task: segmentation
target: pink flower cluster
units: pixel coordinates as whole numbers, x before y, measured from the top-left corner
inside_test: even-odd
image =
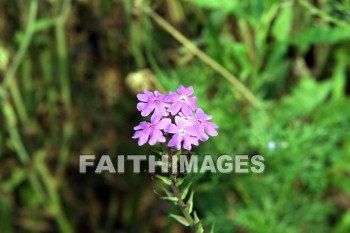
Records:
[[[163,143],[167,143],[168,146],[180,150],[183,148],[190,151],[193,145],[198,146],[200,141],[207,141],[209,136],[217,136],[217,124],[208,121],[213,117],[204,113],[204,111],[196,106],[196,97],[191,97],[194,91],[192,86],[186,88],[181,85],[177,90],[177,92],[171,92],[167,94],[162,94],[157,91],[152,92],[146,91],[142,94],[138,94],[137,97],[140,102],[137,104],[137,108],[143,117],[152,114],[150,122],[145,121],[141,122],[138,126],[134,127],[135,133],[132,138],[137,139],[140,146],[148,142],[150,145],[154,145],[158,142]]]

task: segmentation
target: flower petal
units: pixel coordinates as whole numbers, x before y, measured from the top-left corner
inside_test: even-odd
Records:
[[[196,113],[196,118],[199,120],[204,121],[212,119],[212,116],[206,114],[201,108],[197,108]]]
[[[177,133],[178,129],[176,125],[174,124],[169,124],[165,129],[164,131],[168,133],[172,133],[173,134]]]
[[[175,122],[177,126],[177,128],[181,129],[185,128],[186,122],[187,121],[188,121],[185,117],[175,116]]]
[[[185,117],[186,116],[191,116],[193,114],[192,111],[189,106],[185,103],[183,103],[182,106],[181,110]]]
[[[140,146],[144,145],[147,141],[149,137],[149,135],[144,133],[142,133],[139,138],[138,145]]]
[[[140,112],[141,111],[145,108],[147,103],[146,103],[141,102],[137,104],[137,108]]]
[[[152,116],[151,117],[151,122],[154,127],[158,122],[159,122],[162,117],[162,116],[163,115],[158,112],[154,112]]]
[[[132,137],[133,139],[137,139],[138,138],[143,134],[142,131],[136,131]]]
[[[153,93],[145,90],[143,94],[137,94],[137,96],[138,100],[144,102],[148,102],[149,97],[153,97]]]
[[[188,106],[193,110],[195,111],[197,108],[196,104],[197,100],[197,98],[195,97],[191,97],[193,98],[188,98],[187,101]]]
[[[215,129],[219,127],[214,123],[210,122],[208,122],[204,124],[203,123],[205,131],[211,136],[217,136],[218,134],[217,130]]]
[[[192,86],[188,86],[190,87],[185,88],[185,92],[184,93],[188,96],[192,95],[194,91],[193,87]]]
[[[147,103],[145,107],[141,112],[141,115],[144,116],[148,116],[154,109],[154,104],[148,103]]]
[[[184,94],[186,90],[186,88],[182,85],[181,85],[177,88],[177,92],[180,94]]]
[[[137,130],[141,130],[142,129],[140,124],[136,126],[132,129]]]
[[[149,143],[150,145],[154,145],[158,142],[165,142],[165,138],[161,132],[160,130],[154,129],[151,134],[150,137]]]
[[[162,130],[160,129],[165,129],[167,126],[171,124],[171,120],[168,118],[163,118],[165,119],[160,120],[155,127],[157,129]]]
[[[181,148],[181,145],[182,137],[177,134],[175,134],[170,140],[168,144],[169,147],[174,147],[178,150],[182,149]]]
[[[180,110],[182,106],[183,105],[179,102],[175,102],[168,110],[172,115],[176,115]]]

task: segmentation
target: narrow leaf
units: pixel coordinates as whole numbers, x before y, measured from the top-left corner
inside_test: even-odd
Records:
[[[187,195],[191,185],[193,184],[191,183],[189,183],[185,188],[182,193],[181,198],[183,201],[185,199]]]
[[[193,201],[194,191],[192,191],[188,200],[187,203],[189,209],[189,213],[192,213],[193,209]]]
[[[196,224],[200,222],[200,221],[198,217],[196,212],[194,212],[194,223]]]
[[[156,178],[160,179],[163,183],[167,185],[171,185],[171,181],[167,178],[160,175],[155,175]]]
[[[165,188],[163,188],[163,190],[166,194],[168,197],[173,197],[174,196],[173,193],[172,193],[168,190]]]
[[[211,228],[210,233],[214,233],[215,231],[214,232],[215,226],[215,224],[213,224]]]
[[[178,199],[175,197],[161,197],[161,199],[170,201],[174,202],[178,202]]]
[[[185,179],[179,179],[176,183],[176,184],[178,187],[182,185]]]
[[[169,216],[173,218],[183,225],[187,227],[188,226],[190,226],[189,222],[183,217],[178,215],[170,214]]]

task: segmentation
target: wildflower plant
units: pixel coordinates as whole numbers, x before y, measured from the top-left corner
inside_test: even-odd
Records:
[[[166,195],[163,199],[168,200],[179,206],[183,216],[171,214],[169,215],[185,226],[193,228],[195,232],[204,232],[202,224],[193,208],[193,198],[194,192],[190,190],[191,182],[185,182],[186,176],[180,178],[179,174],[173,171],[172,166],[178,161],[172,156],[186,154],[191,151],[193,146],[198,146],[200,142],[204,142],[208,140],[210,136],[218,136],[217,130],[218,126],[215,123],[211,122],[212,116],[208,115],[201,109],[197,107],[197,98],[193,96],[194,91],[193,87],[185,87],[180,85],[176,92],[170,92],[167,94],[163,94],[157,91],[152,92],[148,91],[137,95],[139,102],[136,107],[144,117],[150,116],[150,121],[144,121],[134,127],[135,133],[132,138],[138,139],[138,145],[141,146],[147,143],[152,146],[159,143],[162,148],[161,155],[168,157],[168,172],[167,176],[161,175],[156,175],[162,182],[171,188],[171,190],[164,189]]]

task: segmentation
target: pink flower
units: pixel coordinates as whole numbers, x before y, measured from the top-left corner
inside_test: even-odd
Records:
[[[138,137],[138,145],[140,146],[145,144],[148,140],[149,138],[149,143],[150,145],[154,145],[158,142],[165,142],[166,140],[161,130],[164,130],[170,123],[171,125],[171,120],[168,118],[160,119],[159,115],[154,116],[156,117],[152,117],[151,122],[144,122],[146,121],[141,122],[138,126],[134,127],[135,133],[132,138],[137,139]]]
[[[198,146],[198,140],[196,132],[192,129],[191,124],[186,118],[177,116],[175,118],[175,123],[177,124],[173,124],[167,125],[169,126],[165,128],[165,132],[172,134],[174,134],[170,140],[168,144],[169,147],[174,147],[178,150],[182,149],[181,148],[181,144],[183,141],[183,148],[187,150],[191,150],[193,144],[194,145]]]
[[[138,139],[138,145],[143,145],[148,142],[150,145],[154,145],[158,142],[162,143],[166,143],[169,147],[173,147],[180,151],[183,148],[187,150],[191,150],[193,145],[198,146],[200,141],[207,141],[210,136],[217,136],[217,124],[208,121],[212,119],[212,117],[204,113],[204,111],[196,106],[196,97],[191,97],[194,91],[192,86],[186,88],[182,84],[178,88],[176,93],[172,92],[165,95],[160,93],[157,91],[152,92],[148,91],[137,95],[138,100],[140,101],[137,105],[137,109],[140,111],[142,116],[147,116],[153,113],[150,122],[143,121],[138,126],[134,127],[135,132],[132,138]]]
[[[168,111],[173,115],[176,115],[180,110],[182,111],[184,115],[188,115],[192,114],[192,109],[193,111],[197,108],[196,103],[196,97],[190,97],[193,93],[193,87],[189,86],[191,87],[186,88],[182,85],[181,84],[177,90],[177,93],[172,93],[174,92],[169,93],[165,100],[170,103],[173,104],[169,107]]]
[[[189,116],[187,116],[187,119],[191,122],[193,126],[192,127],[197,134],[199,140],[203,141],[207,141],[209,137],[207,134],[211,136],[217,136],[218,134],[216,129],[219,127],[214,123],[210,122],[207,121],[213,118],[212,117],[206,114],[205,114],[203,110],[199,108],[195,111],[195,115]]]
[[[142,116],[148,116],[154,109],[154,115],[167,116],[168,114],[166,108],[170,106],[170,104],[164,102],[165,95],[162,94],[157,91],[154,91],[154,93],[145,90],[143,94],[138,94],[137,97],[140,102],[137,105],[137,109],[142,112],[141,113]]]

